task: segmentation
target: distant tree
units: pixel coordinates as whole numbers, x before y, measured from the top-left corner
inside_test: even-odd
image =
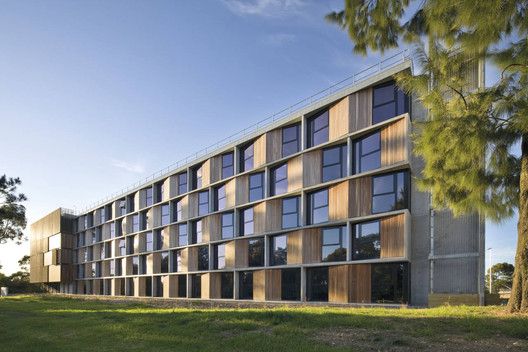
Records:
[[[28,272],[29,272],[30,258],[30,256],[28,255],[24,255],[18,262],[19,266],[21,270],[21,271]]]
[[[425,165],[417,180],[422,190],[431,190],[433,205],[437,208],[449,208],[456,215],[478,212],[487,218],[498,222],[513,215],[516,208],[519,214],[517,250],[511,298],[508,304],[510,312],[528,311],[528,18],[528,0],[461,0],[457,1],[435,0],[345,0],[343,10],[328,14],[326,18],[346,31],[353,42],[355,52],[366,55],[368,50],[383,52],[396,47],[403,41],[416,46],[417,60],[423,69],[416,75],[404,72],[395,76],[399,87],[417,99],[429,112],[427,121],[415,122],[414,152],[423,158]],[[494,64],[501,74],[497,82],[486,88],[472,89],[466,77],[473,66],[485,59]],[[521,141],[521,156],[515,155],[511,147]]]
[[[504,262],[502,263],[497,263],[491,267],[492,287],[491,293],[497,293],[501,290],[511,290],[513,281],[514,266],[509,263]],[[489,288],[490,270],[489,268],[486,275],[486,287]]]
[[[9,240],[15,240],[17,244],[20,244],[24,237],[23,230],[26,226],[26,209],[21,203],[27,200],[26,196],[21,193],[17,193],[17,187],[22,184],[20,178],[8,178],[5,174],[0,177],[0,244],[8,241]]]

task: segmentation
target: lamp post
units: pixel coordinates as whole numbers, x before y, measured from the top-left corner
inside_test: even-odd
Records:
[[[487,247],[487,251],[489,251],[489,261],[490,265],[489,274],[489,289],[490,295],[492,292],[492,247],[488,248]]]

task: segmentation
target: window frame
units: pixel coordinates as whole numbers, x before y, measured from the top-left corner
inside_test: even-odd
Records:
[[[288,234],[279,234],[270,237],[270,242],[269,251],[270,249],[269,258],[269,265],[272,266],[276,266],[287,265],[288,263]],[[275,247],[277,247],[277,243],[276,241],[280,238],[284,238],[285,243],[284,250],[285,254],[284,258],[284,262],[278,262],[278,256],[277,252],[280,250]]]
[[[295,228],[299,227],[301,222],[300,219],[300,200],[301,202],[300,196],[294,196],[292,197],[286,197],[281,199],[281,228],[284,229],[288,229]],[[285,227],[285,223],[284,220],[285,216],[295,215],[294,214],[296,215],[296,226],[291,226]],[[295,206],[296,210],[293,212],[285,212],[285,208],[284,203],[287,201],[295,199]]]
[[[209,212],[209,190],[204,190],[206,191],[202,191],[198,192],[198,216],[200,216],[207,215]],[[202,195],[207,195],[207,200],[206,202],[202,202],[202,198],[201,200]],[[203,212],[203,207],[206,207],[205,212]]]
[[[251,142],[245,145],[240,148],[240,172],[243,172],[248,171],[254,169],[254,141]],[[246,154],[249,150],[251,151],[251,155],[246,155]],[[249,163],[250,162],[248,161],[251,161],[251,165],[245,165]]]
[[[372,177],[371,182],[371,214],[378,214],[398,210],[407,209],[410,207],[409,200],[410,199],[409,194],[410,184],[409,177],[409,173],[406,169],[402,171],[399,171],[377,175]],[[392,194],[394,195],[394,202],[393,209],[387,210],[375,211],[374,206],[375,197],[383,197]],[[385,177],[392,176],[392,184],[393,188],[392,192],[386,192],[375,194],[374,190],[375,188],[375,179]],[[404,207],[398,207],[398,177],[401,173],[403,180],[403,199]]]
[[[348,169],[347,165],[348,155],[348,148],[347,144],[342,144],[324,148],[322,151],[322,156],[321,160],[322,168],[322,181],[323,183],[342,178],[348,176]],[[338,155],[338,162],[330,163],[325,165],[325,153],[330,152],[337,149]],[[327,170],[335,166],[339,166],[340,172],[340,176],[335,178],[325,178],[325,169]]]
[[[288,164],[287,162],[280,165],[273,167],[270,171],[270,196],[272,196],[284,194],[288,192]],[[284,175],[281,179],[277,179],[277,172],[284,167]],[[285,187],[283,191],[281,192],[277,192],[277,186],[280,185],[280,186],[284,183],[285,183]]]
[[[235,219],[234,218],[234,212],[230,211],[232,212],[226,212],[221,214],[221,238],[224,239],[230,239],[234,238],[235,233],[234,224]],[[229,225],[225,225],[224,222],[224,218],[228,216],[229,216],[231,220],[231,224]],[[230,234],[226,232],[225,234],[224,230],[231,228]]]
[[[221,164],[222,162],[221,169],[221,179],[225,179],[229,177],[234,176],[234,153],[232,152],[228,152],[230,153],[225,153],[221,155]],[[231,156],[231,163],[226,165],[227,164],[224,164],[226,156]],[[227,173],[223,172],[225,171],[229,171]]]
[[[252,207],[247,207],[249,208],[242,209],[240,210],[239,217],[240,224],[239,233],[240,236],[251,235],[255,234],[254,233],[254,208]],[[251,223],[251,226],[252,230],[250,233],[246,233],[246,225]],[[246,215],[246,211],[250,211],[251,213],[251,221],[247,221]]]
[[[281,132],[281,155],[283,158],[297,153],[301,150],[301,137],[300,139],[301,132],[300,134],[301,125],[300,123],[296,123],[288,126],[282,127]],[[295,129],[295,138],[287,141],[285,141],[285,131],[290,129]],[[285,149],[286,145],[289,145],[295,142],[296,145],[295,152],[285,152]]]
[[[359,174],[365,172],[372,171],[370,170],[375,170],[381,167],[381,130],[377,130],[353,141],[353,166],[354,174]],[[378,134],[378,148],[370,152],[363,154],[363,141],[373,136]],[[364,158],[371,156],[375,154],[379,154],[379,165],[375,168],[364,170],[362,168]]]
[[[265,195],[265,177],[264,172],[258,172],[249,175],[248,186],[249,190],[248,197],[249,202],[252,202],[264,199]],[[260,186],[254,187],[252,187],[252,178],[257,176],[261,177],[260,178]],[[259,189],[260,187],[261,193],[261,194],[259,198],[252,199],[252,191]]]
[[[324,188],[308,193],[308,209],[309,211],[307,212],[308,218],[308,222],[307,220],[308,225],[313,225],[328,222],[329,218],[329,190],[328,188]],[[327,208],[326,215],[326,219],[322,221],[314,222],[314,216],[315,210],[324,208],[326,207]],[[326,194],[326,205],[315,207],[315,195],[319,193],[323,193],[324,191]]]
[[[308,148],[314,147],[321,144],[325,143],[329,141],[329,127],[330,123],[329,114],[329,108],[319,112],[313,115],[308,118],[308,131],[307,136]],[[319,143],[315,144],[315,135],[326,129],[326,140]],[[315,129],[315,122],[318,118],[322,117],[326,115],[326,124],[322,127],[316,130]]]
[[[333,226],[331,227],[326,227],[321,229],[321,262],[327,263],[330,262],[339,262],[347,260],[348,252],[348,235],[346,226]],[[338,242],[325,243],[325,231],[330,231],[339,229],[339,238]],[[345,254],[343,259],[334,260],[330,260],[326,259],[332,254],[335,253],[339,249],[345,249]],[[337,249],[330,253],[325,257],[324,255],[325,247],[335,247],[339,247]]]

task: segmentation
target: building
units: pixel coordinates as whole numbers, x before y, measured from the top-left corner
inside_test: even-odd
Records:
[[[477,215],[454,218],[449,211],[431,211],[429,193],[417,190],[413,177],[421,172],[422,162],[412,154],[411,120],[423,119],[427,113],[394,86],[393,75],[398,72],[412,69],[412,62],[403,55],[388,63],[378,65],[352,78],[352,82],[261,128],[145,183],[77,215],[59,209],[31,226],[31,282],[44,282],[54,291],[82,294],[168,297],[184,299],[210,299],[303,302],[410,304],[420,306],[437,304],[448,301],[452,303],[482,304],[484,296],[484,222]],[[477,68],[471,78],[478,84],[483,76]]]

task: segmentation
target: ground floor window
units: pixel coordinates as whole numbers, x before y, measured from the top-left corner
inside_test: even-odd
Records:
[[[187,280],[186,275],[179,275],[178,278],[178,296],[179,298],[183,298],[187,297]]]
[[[408,263],[388,263],[386,264],[373,264],[371,270],[371,297],[373,303],[390,303],[403,304],[408,302],[409,290],[409,276]]]
[[[253,272],[251,271],[247,271],[245,272],[240,272],[239,275],[239,299],[253,299]]]
[[[309,268],[306,270],[307,280],[307,301],[328,301],[328,267],[318,267],[316,268]]]
[[[127,285],[126,290],[126,295],[129,296],[134,296],[135,285],[134,284],[134,279],[132,278],[127,278],[126,281]]]
[[[152,277],[146,277],[145,280],[145,295],[148,296],[152,296]]]
[[[224,299],[232,299],[233,297],[233,287],[234,283],[233,282],[234,276],[232,272],[227,272],[225,273],[221,273],[221,298]]]
[[[163,297],[163,296],[164,287],[162,277],[158,276],[156,276],[154,277],[154,281],[155,289],[154,296],[159,297]]]
[[[281,269],[281,300],[285,300],[296,301],[300,300],[301,278],[301,269]]]
[[[195,275],[191,275],[191,297],[194,298],[201,298],[201,275],[197,274],[193,274]]]

